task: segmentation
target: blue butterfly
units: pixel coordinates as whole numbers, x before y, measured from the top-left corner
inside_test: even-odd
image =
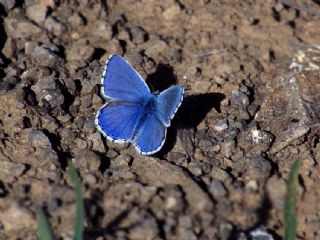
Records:
[[[135,69],[124,59],[117,55],[111,55],[106,63],[101,82],[101,93],[105,98],[110,100],[97,112],[95,122],[98,130],[109,140],[120,143],[130,142],[135,145],[136,150],[141,154],[148,155],[155,153],[161,149],[165,141],[167,128],[182,102],[183,98],[184,88],[178,85],[169,88],[159,94],[150,92],[149,88],[145,82]]]

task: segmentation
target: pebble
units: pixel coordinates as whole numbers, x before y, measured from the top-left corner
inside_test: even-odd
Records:
[[[0,0],[0,4],[4,7],[5,11],[8,12],[13,9],[16,3],[16,0]]]
[[[127,160],[123,155],[120,155],[116,157],[111,159],[110,162],[110,167],[112,170],[119,171],[127,171],[131,168],[129,168],[129,164]]]
[[[12,162],[11,161],[1,160],[0,163],[0,179],[4,181],[8,181],[8,178],[17,177],[21,176],[24,172],[26,170],[26,166],[24,164]]]
[[[95,175],[88,173],[82,175],[83,181],[85,183],[91,185],[95,185],[97,182],[97,177],[96,179]]]
[[[56,36],[60,36],[67,31],[67,29],[65,25],[61,23],[56,19],[50,16],[45,20],[45,21],[44,25],[46,29],[54,35]]]
[[[225,183],[231,182],[231,178],[229,174],[224,170],[220,168],[216,167],[213,167],[211,171],[211,174],[212,178],[219,180]]]
[[[43,31],[38,27],[29,21],[24,19],[18,18],[12,18],[6,17],[4,23],[5,21],[5,27],[8,35],[15,39],[18,38],[26,39],[31,37],[35,37],[39,35]]]
[[[130,32],[132,37],[132,41],[136,44],[138,45],[143,43],[145,42],[147,38],[147,34],[142,28],[138,27],[132,27],[130,30]]]
[[[77,147],[78,148],[82,150],[86,149],[88,148],[88,144],[87,141],[83,140],[85,139],[78,138],[75,140],[75,144]]]
[[[268,179],[266,186],[266,187],[270,201],[271,201],[272,205],[275,209],[283,210],[284,204],[284,198],[286,193],[287,185],[284,179],[281,178],[276,176],[277,175],[273,175],[272,177]]]
[[[58,47],[56,45],[52,44],[42,44],[40,45],[34,45],[36,46],[32,49],[28,49],[28,46],[27,48],[27,52],[30,52],[30,55],[35,59],[41,64],[44,66],[53,66],[59,64],[57,63],[62,63],[65,61],[59,57],[60,51]]]
[[[236,148],[236,144],[234,140],[228,140],[224,142],[221,145],[221,152],[224,156],[228,158],[231,157],[234,152]]]
[[[111,40],[113,35],[112,26],[110,25],[105,21],[96,21],[93,26],[92,31],[91,33],[95,36],[108,41]]]
[[[274,240],[273,236],[267,232],[266,228],[262,226],[262,227],[257,228],[250,231],[249,234],[251,238],[251,240]]]
[[[76,12],[74,13],[73,14],[73,15],[68,18],[68,22],[71,26],[75,28],[80,27],[85,25],[86,21],[86,20],[80,13]]]
[[[76,150],[74,159],[75,165],[75,167],[79,168],[83,168],[88,170],[91,171],[96,171],[98,170],[101,163],[101,159],[100,156],[93,152],[89,150],[83,150],[81,151],[77,151]]]
[[[214,126],[214,129],[218,132],[222,132],[228,129],[228,121],[225,117],[225,119],[222,119],[217,122]]]
[[[94,151],[101,152],[105,152],[105,147],[101,138],[101,136],[99,132],[97,130],[95,133],[88,135],[87,134],[87,138],[90,142],[91,140],[92,146],[92,150]]]
[[[32,214],[32,213],[15,201],[12,201],[9,206],[7,206],[1,211],[0,212],[0,218],[4,228],[5,232],[10,235],[14,233],[21,232],[25,232],[33,230],[36,223],[35,218]]]
[[[180,13],[181,11],[180,6],[177,4],[174,5],[164,10],[163,15],[164,19],[169,20],[175,19]]]
[[[36,84],[35,84],[30,88],[35,92],[37,99],[39,103],[39,105],[44,105],[44,103],[49,103],[51,108],[54,108],[59,107],[64,103],[65,99],[61,89],[61,84],[60,84],[57,79],[56,81],[53,75],[50,75],[50,76],[42,78],[39,79]]]
[[[269,177],[271,169],[271,165],[269,161],[267,159],[260,155],[255,157],[249,158],[247,163],[248,165],[248,177],[254,179],[262,179],[263,181],[267,179]]]
[[[41,4],[37,5],[28,6],[26,9],[26,15],[35,22],[40,25],[42,25],[44,22],[46,17],[47,11],[47,7]]]
[[[235,90],[233,90],[232,93],[232,100],[235,105],[242,107],[246,107],[249,103],[249,99],[247,95],[239,91]]]
[[[76,134],[70,129],[65,128],[61,128],[59,132],[60,137],[61,141],[62,142],[70,146],[73,144],[76,138]]]
[[[252,155],[257,155],[261,153],[262,152],[267,152],[270,148],[273,142],[274,138],[274,136],[270,133],[269,132],[258,129],[255,125],[249,127],[243,131],[241,131],[238,137],[238,145],[247,152],[247,155],[251,154]]]
[[[66,57],[68,61],[83,60],[90,60],[93,56],[95,49],[90,45],[83,43],[79,42],[76,42],[72,43],[71,47],[67,48],[66,53]]]
[[[119,155],[118,151],[114,150],[116,149],[110,148],[107,152],[106,156],[111,159],[112,159],[118,156]]]
[[[42,131],[30,128],[29,129],[25,129],[24,132],[25,139],[24,140],[20,139],[23,141],[25,141],[25,144],[31,144],[33,147],[38,148],[51,148],[51,143],[49,139]]]
[[[198,177],[199,176],[201,176],[203,172],[202,171],[201,165],[197,162],[190,162],[188,166],[188,170],[194,175]]]
[[[166,157],[169,162],[172,162],[177,165],[186,167],[188,164],[187,160],[187,156],[185,154],[176,152],[169,152]]]
[[[157,222],[155,218],[150,214],[145,211],[141,211],[140,213],[136,213],[139,215],[135,218],[137,219],[129,225],[130,227],[129,233],[128,235],[129,239],[136,240],[143,240],[141,239],[151,240],[155,239],[158,234],[159,234],[159,230]],[[133,211],[129,212],[132,213],[132,212]]]
[[[229,128],[224,134],[224,137],[228,139],[235,139],[238,135],[240,131],[238,128],[233,127]]]
[[[83,133],[87,134],[91,134],[95,132],[96,130],[96,125],[94,121],[95,119],[95,115],[92,114],[90,117],[84,119],[86,120],[84,121],[82,129]]]
[[[92,103],[92,95],[87,95],[80,98],[81,109],[82,108],[86,109],[90,107],[91,107]]]
[[[221,240],[229,240],[231,236],[232,232],[234,228],[233,228],[232,224],[228,223],[221,223],[221,225],[219,227],[219,234],[221,238]]]
[[[209,188],[209,190],[213,197],[216,199],[223,197],[225,197],[227,195],[227,191],[222,182],[218,180],[214,179],[211,184]]]

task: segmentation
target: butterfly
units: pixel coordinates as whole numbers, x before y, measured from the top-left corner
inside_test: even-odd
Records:
[[[110,55],[105,65],[101,80],[101,95],[108,100],[100,109],[97,113],[95,121],[97,129],[109,140],[119,143],[124,143],[129,142],[133,144],[138,152],[143,155],[149,155],[158,152],[162,147],[165,141],[167,128],[169,127],[172,119],[177,111],[183,100],[184,88],[179,85],[173,86],[165,90],[159,94],[151,92],[146,83],[135,69],[124,59],[117,55]]]

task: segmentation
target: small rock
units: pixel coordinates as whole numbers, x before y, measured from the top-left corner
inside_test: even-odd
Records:
[[[83,182],[90,185],[95,185],[97,182],[97,178],[92,174],[88,173],[83,175],[82,174]]]
[[[196,162],[190,162],[188,166],[188,170],[194,175],[197,176],[197,177],[202,175],[202,169],[200,164]]]
[[[49,33],[50,31],[53,35],[57,36],[61,36],[64,32],[65,33],[67,29],[64,24],[61,23],[56,19],[50,16],[45,20],[44,26],[48,29]]]
[[[177,4],[174,5],[168,8],[163,12],[163,16],[166,20],[170,20],[174,19],[180,14],[181,10],[179,5]]]
[[[86,22],[85,18],[80,14],[77,12],[76,11],[73,15],[68,18],[68,22],[72,27],[76,28],[82,26],[84,26]]]
[[[111,159],[112,159],[118,156],[119,155],[118,151],[114,150],[116,149],[110,148],[108,151],[106,156]]]
[[[119,171],[127,171],[131,168],[129,168],[129,164],[127,160],[124,156],[120,155],[116,157],[111,159],[110,162],[110,167],[112,170]]]
[[[256,179],[262,179],[263,181],[267,179],[269,177],[271,169],[271,165],[269,161],[262,156],[256,156],[258,157],[253,157],[249,159],[248,160],[247,167],[248,165],[248,173],[247,177],[249,178]]]
[[[274,136],[270,133],[266,131],[260,130],[255,126],[250,126],[244,131],[240,132],[240,133],[238,137],[238,145],[242,148],[246,150],[247,154],[256,155],[261,153],[262,152],[267,152],[270,148],[274,138]]]
[[[0,212],[0,218],[3,225],[5,231],[8,236],[17,232],[21,232],[29,230],[30,231],[34,229],[35,223],[36,225],[35,219],[29,211],[16,202],[10,202],[12,203],[1,211]]]
[[[228,126],[228,120],[226,119],[221,119],[223,120],[220,120],[214,125],[214,129],[219,132],[223,132],[223,131],[227,130]]]
[[[82,168],[86,169],[90,171],[96,171],[98,170],[101,163],[100,160],[102,159],[97,154],[91,151],[87,150],[83,150],[81,151],[77,151],[75,154],[74,163],[75,161],[75,166],[78,168]]]
[[[233,227],[230,223],[222,223],[219,227],[219,233],[221,234],[219,234],[221,238],[221,240],[226,240],[230,239],[230,237],[234,228]]]
[[[16,0],[0,0],[0,4],[4,7],[6,12],[8,12],[13,9],[16,3]]]
[[[61,85],[59,81],[55,79],[53,75],[50,75],[50,76],[42,78],[39,79],[36,84],[31,87],[31,88],[35,93],[40,106],[45,104],[43,103],[49,103],[52,109],[53,108],[60,107],[64,102],[65,99],[63,94],[62,93]]]
[[[59,57],[60,51],[58,47],[56,45],[52,44],[42,44],[34,47],[34,49],[27,51],[31,51],[30,55],[43,65],[53,66],[59,63],[63,63],[65,61]]]
[[[236,144],[234,140],[229,140],[227,141],[222,143],[221,146],[221,152],[224,156],[228,158],[232,155],[236,148]]]
[[[90,134],[94,133],[96,130],[96,125],[94,121],[95,119],[95,115],[91,115],[91,116],[85,119],[82,129],[83,133]]]
[[[230,128],[224,133],[224,137],[230,139],[235,139],[238,135],[240,131],[238,128],[230,127],[232,128]]]
[[[75,141],[75,143],[77,147],[78,148],[82,150],[84,150],[88,148],[88,144],[86,140],[79,138],[78,137]]]
[[[245,108],[249,103],[249,99],[247,95],[239,91],[234,91],[236,90],[232,91],[232,100],[234,104],[243,108]]]
[[[217,199],[223,197],[225,197],[227,195],[227,191],[222,182],[218,180],[216,180],[214,179],[211,184],[209,188],[209,190],[213,197]]]
[[[198,238],[194,232],[190,229],[178,228],[178,238],[182,240],[197,240]]]
[[[0,160],[0,179],[4,181],[6,181],[11,177],[18,177],[22,175],[26,169],[26,167],[24,164],[11,162],[11,161]]]
[[[264,227],[259,227],[259,228],[252,230],[251,230],[249,234],[252,240],[274,240],[273,236],[267,232],[266,228]]]
[[[136,220],[131,220],[130,228],[128,236],[129,236],[129,239],[136,240],[154,240],[159,233],[159,230],[157,222],[155,218],[150,214],[145,211],[141,211],[143,212],[138,213],[134,213],[138,215],[134,218],[136,218]],[[130,211],[129,215],[126,217],[129,219],[133,217],[129,216],[132,215],[134,211]]]
[[[141,28],[139,27],[132,27],[130,30],[130,32],[132,37],[132,41],[136,44],[138,45],[141,44],[145,42],[147,38],[146,36],[147,36],[146,32]]]
[[[194,152],[194,130],[190,129],[180,129],[178,132],[178,136],[177,141],[174,147],[175,152],[185,153],[187,155],[192,156]]]
[[[5,19],[5,28],[7,32],[8,35],[15,39],[16,38],[20,38],[24,39],[37,36],[42,32],[41,28],[38,27],[29,21],[25,19],[21,18],[12,18],[8,17],[6,18]]]
[[[224,170],[220,168],[212,168],[211,173],[212,178],[219,180],[225,183],[230,183],[232,180],[229,174]]]
[[[105,148],[102,140],[101,137],[100,133],[96,131],[95,133],[88,135],[87,134],[87,139],[92,142],[92,150],[98,152],[105,152]]]
[[[44,23],[46,17],[47,11],[47,7],[41,4],[37,5],[28,6],[26,9],[26,15],[35,22],[41,25]]]
[[[184,166],[186,167],[188,163],[187,162],[187,158],[185,154],[174,152],[169,152],[167,155],[167,159],[169,162],[173,162],[175,164],[180,166]]]
[[[28,143],[30,143],[33,147],[38,148],[40,147],[43,148],[51,147],[51,143],[49,139],[42,131],[38,130],[30,129],[26,129],[25,132],[28,133]]]
[[[66,53],[67,57],[67,60],[71,61],[78,60],[90,60],[92,57],[94,53],[95,49],[91,46],[87,44],[78,42],[73,42],[75,43],[72,43],[71,47],[67,49]]]
[[[273,206],[277,209],[282,210],[284,206],[284,198],[286,193],[287,185],[284,179],[278,177],[274,175],[267,181],[266,187],[271,203],[272,201],[272,206]]]
[[[60,132],[59,133],[61,141],[61,142],[66,144],[70,146],[74,143],[76,138],[76,134],[70,129],[65,128],[61,128]]]
[[[112,28],[107,22],[103,21],[95,21],[93,27],[92,31],[91,33],[95,36],[108,41],[112,39],[112,37],[113,33]]]

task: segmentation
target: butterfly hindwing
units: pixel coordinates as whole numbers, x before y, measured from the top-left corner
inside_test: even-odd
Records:
[[[111,55],[108,60],[105,67],[101,81],[102,87],[101,93],[107,98],[123,100],[128,101],[135,101],[143,99],[151,93],[147,85],[141,77],[137,72],[126,60],[121,57],[117,55]]]
[[[117,142],[125,142],[130,141],[134,134],[134,130],[137,125],[143,110],[142,103],[138,102],[134,102],[122,101],[115,100],[109,102],[102,107],[98,112],[96,118],[96,124],[100,132],[102,132],[109,140]]]
[[[160,150],[164,143],[166,136],[166,128],[155,112],[150,112],[145,120],[138,133],[134,143],[135,143],[137,151],[141,153],[141,154],[148,155],[152,154]]]
[[[161,119],[166,127],[170,126],[171,119],[173,118],[183,99],[183,94],[184,90],[182,86],[173,86],[162,92],[160,94],[157,99],[157,110],[159,114]]]

